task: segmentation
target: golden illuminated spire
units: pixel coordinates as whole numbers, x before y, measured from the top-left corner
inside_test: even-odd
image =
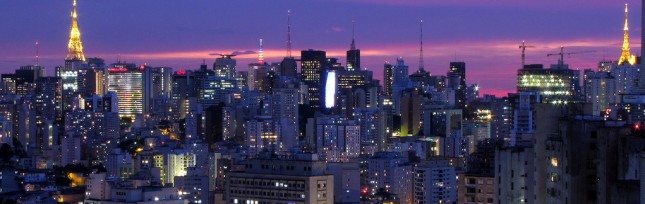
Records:
[[[73,10],[71,14],[72,20],[72,22],[70,32],[70,36],[68,46],[68,54],[66,58],[66,60],[75,61],[85,61],[85,57],[83,52],[83,48],[79,30],[78,25],[77,19],[76,0],[73,0]]]
[[[631,55],[630,51],[629,42],[629,37],[628,16],[628,6],[629,5],[625,4],[625,13],[624,34],[624,41],[622,47],[622,53],[619,60],[618,64],[621,65],[625,63],[626,62],[630,64],[630,65],[634,65],[636,63],[636,59],[634,55]]]

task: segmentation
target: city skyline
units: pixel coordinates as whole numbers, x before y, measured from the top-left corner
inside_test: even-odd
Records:
[[[394,62],[399,55],[405,59],[412,73],[418,68],[418,20],[424,19],[424,35],[425,68],[434,75],[445,75],[450,61],[465,61],[468,66],[469,83],[478,83],[482,88],[482,93],[501,95],[514,91],[516,70],[520,67],[520,51],[517,47],[524,40],[538,48],[527,49],[527,63],[555,64],[558,57],[546,57],[546,53],[556,53],[562,44],[572,51],[592,50],[597,52],[565,58],[573,69],[595,68],[597,62],[603,59],[618,60],[622,38],[622,3],[609,1],[594,1],[593,5],[583,1],[558,2],[554,1],[530,2],[497,1],[489,5],[475,1],[433,3],[421,1],[406,1],[398,2],[357,0],[353,1],[317,1],[306,4],[293,1],[263,2],[259,1],[225,2],[218,4],[206,1],[197,1],[187,5],[180,2],[166,2],[150,5],[150,1],[108,3],[79,1],[79,21],[87,57],[104,57],[108,63],[115,62],[118,56],[123,60],[155,66],[166,66],[178,69],[196,69],[204,58],[209,65],[216,57],[208,54],[238,51],[257,50],[257,39],[264,39],[264,55],[268,62],[279,62],[286,54],[286,10],[292,11],[293,52],[310,49],[326,50],[329,57],[336,57],[344,63],[344,53],[350,46],[352,21],[356,21],[356,47],[362,50],[363,65],[375,73],[375,78],[382,79],[383,61]],[[51,75],[55,66],[65,64],[61,59],[66,55],[65,44],[68,38],[70,4],[66,1],[45,2],[38,4],[22,2],[8,2],[0,10],[2,19],[21,19],[0,21],[0,25],[16,32],[2,32],[0,42],[6,49],[0,50],[0,72],[7,73],[19,66],[37,63],[35,42],[39,40],[40,64],[47,68],[47,73]],[[640,1],[625,1],[631,6],[630,25],[632,52],[639,56]],[[238,70],[247,70],[247,65],[258,57],[254,54],[238,56]],[[33,15],[23,10],[30,10],[40,15]],[[524,17],[507,19],[508,15]],[[595,23],[583,23],[591,18]],[[122,14],[114,15],[116,9]]]

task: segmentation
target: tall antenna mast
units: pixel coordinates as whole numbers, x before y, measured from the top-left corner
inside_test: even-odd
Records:
[[[290,22],[291,13],[289,9],[288,11],[288,24],[287,41],[287,57],[292,57],[291,46],[291,20]]]
[[[424,68],[424,61],[423,44],[423,20],[421,20],[420,23],[420,51],[419,66],[419,70],[421,71],[425,71]]]
[[[355,41],[355,21],[352,21],[352,42],[350,48],[350,50],[356,50]]]
[[[39,66],[39,41],[37,41],[35,42],[36,48],[36,66]]]
[[[263,39],[260,38],[259,41],[260,45],[259,43],[258,61],[259,64],[263,64],[265,63],[264,59],[263,48]]]

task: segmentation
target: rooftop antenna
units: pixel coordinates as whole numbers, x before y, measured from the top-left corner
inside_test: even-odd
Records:
[[[419,71],[425,71],[424,68],[424,63],[423,42],[423,20],[421,20],[420,23],[420,50],[419,67]]]
[[[355,21],[352,21],[352,42],[350,48],[350,50],[356,50],[355,41]]]
[[[291,35],[291,12],[292,11],[288,10],[288,24],[287,41],[287,57],[292,57]]]

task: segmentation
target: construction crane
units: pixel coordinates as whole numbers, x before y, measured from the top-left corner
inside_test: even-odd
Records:
[[[596,51],[585,51],[571,52],[565,53],[564,50],[564,46],[561,46],[560,51],[560,53],[555,53],[547,54],[547,57],[557,55],[561,56],[558,62],[558,68],[563,68],[564,66],[564,55],[568,55],[567,56],[575,54],[578,54],[591,53]]]
[[[526,48],[535,48],[536,46],[525,45],[525,41],[522,41],[522,43],[519,47],[521,50],[521,63],[522,67],[520,68],[523,68],[525,64],[525,52]]]

